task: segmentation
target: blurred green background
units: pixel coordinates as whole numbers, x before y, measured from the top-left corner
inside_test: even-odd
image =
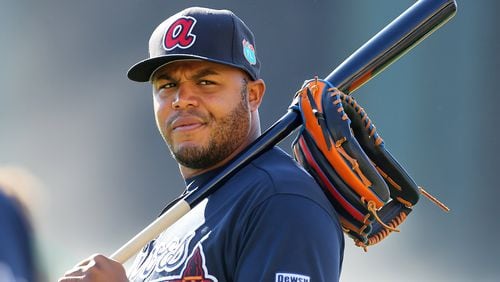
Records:
[[[164,205],[183,190],[183,183],[176,166],[155,128],[149,85],[129,82],[125,74],[130,65],[147,56],[147,42],[154,27],[169,15],[191,5],[231,9],[252,28],[257,38],[257,51],[263,64],[262,75],[267,84],[267,94],[260,110],[264,129],[284,114],[293,94],[305,79],[315,76],[324,77],[367,40],[411,5],[414,1],[362,0],[192,1],[154,0],[143,1],[53,0],[0,0],[0,165],[19,165],[32,173],[44,184],[33,196],[36,205],[33,210],[41,261],[49,279],[53,281],[80,260],[96,252],[110,254],[154,219]],[[417,182],[449,206],[451,211],[448,215],[423,198],[401,231],[365,253],[347,238],[342,281],[498,281],[500,277],[498,261],[499,246],[495,239],[500,237],[498,174],[499,119],[497,111],[500,74],[498,0],[458,0],[459,10],[456,17],[354,94],[370,115],[390,150],[409,171]],[[280,145],[289,152],[288,138]]]

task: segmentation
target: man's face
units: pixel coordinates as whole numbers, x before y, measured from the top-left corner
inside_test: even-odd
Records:
[[[248,142],[250,127],[250,113],[247,96],[247,75],[241,70],[220,64],[203,61],[179,61],[168,64],[155,72],[152,81],[153,87],[154,107],[157,125],[173,156],[182,166],[194,169],[202,169],[211,167],[223,161],[236,150]]]

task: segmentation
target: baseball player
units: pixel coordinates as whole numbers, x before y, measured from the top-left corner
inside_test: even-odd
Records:
[[[276,147],[269,150],[240,170],[217,190],[143,248],[128,271],[128,278],[121,264],[102,255],[93,255],[70,270],[59,281],[251,281],[339,281],[344,249],[343,233],[334,209],[314,179],[284,152]],[[258,110],[265,92],[265,85],[259,74],[260,63],[253,34],[243,21],[230,11],[195,7],[186,9],[168,18],[155,29],[149,41],[149,58],[134,65],[127,74],[131,80],[152,83],[154,111],[158,128],[179,167],[186,184],[185,193],[190,193],[211,179],[261,134]]]

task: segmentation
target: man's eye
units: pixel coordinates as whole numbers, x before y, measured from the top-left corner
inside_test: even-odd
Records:
[[[206,80],[202,80],[198,83],[201,85],[211,85],[216,84],[212,81]]]
[[[167,82],[169,83],[163,83],[159,84],[158,89],[168,89],[174,87],[175,87],[175,83],[171,82]]]

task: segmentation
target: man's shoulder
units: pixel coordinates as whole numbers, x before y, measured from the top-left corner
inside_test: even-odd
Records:
[[[324,200],[324,194],[319,186],[311,175],[306,171],[285,152],[281,149],[276,147],[271,149],[253,162],[248,170],[248,176],[255,181],[259,182],[261,187],[271,194],[295,194],[311,198]]]
[[[291,171],[302,170],[299,164],[293,160],[291,156],[280,148],[278,147],[274,147],[264,153],[251,163],[254,167],[277,174]]]
[[[295,183],[316,185],[313,178],[296,162],[292,158],[292,157],[278,147],[275,147],[270,150],[257,159],[252,163],[253,169],[260,171],[265,175],[275,184],[284,184],[292,182]]]
[[[273,199],[294,197],[311,205],[319,205],[330,213],[334,215],[333,209],[324,192],[311,175],[306,171],[285,152],[278,147],[274,147],[263,154],[242,169],[225,184],[229,189],[221,189],[212,198],[213,201],[230,202],[242,209],[250,211],[266,202]]]

